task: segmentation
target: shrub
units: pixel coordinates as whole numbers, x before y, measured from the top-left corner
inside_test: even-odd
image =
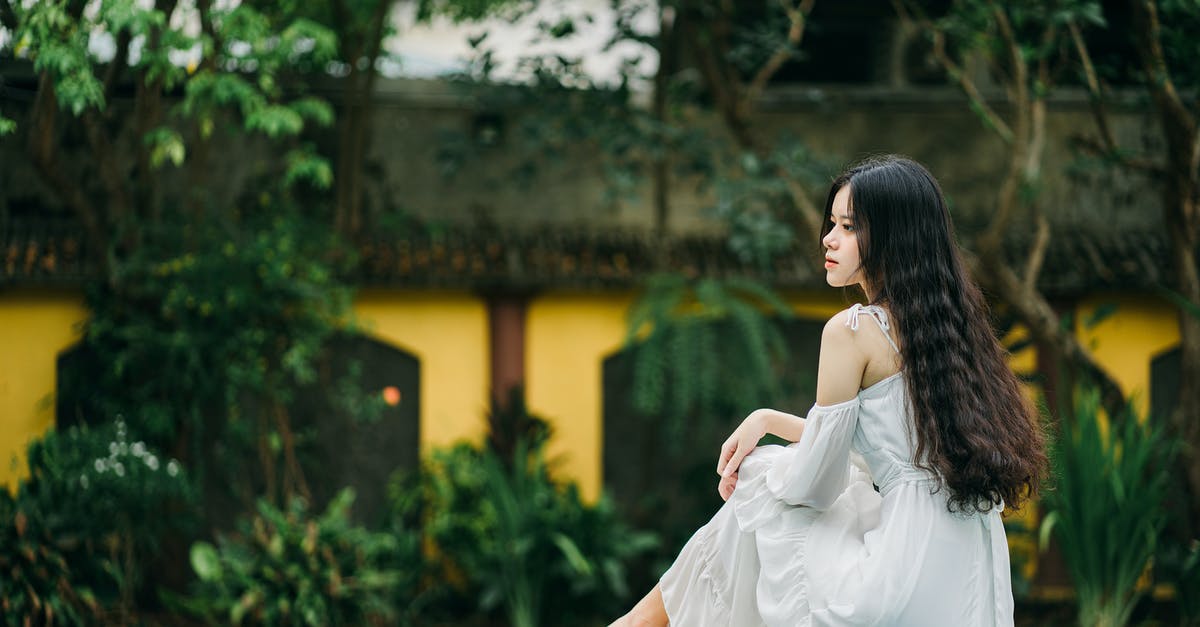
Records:
[[[220,538],[216,547],[203,541],[192,544],[191,563],[199,579],[194,600],[189,605],[193,611],[223,623],[263,625],[338,625],[389,624],[397,616],[390,595],[402,576],[387,567],[397,548],[397,540],[390,534],[370,531],[350,524],[348,516],[355,492],[348,488],[341,491],[322,514],[313,516],[304,500],[295,497],[284,511],[261,499],[256,516],[240,521],[240,534]]]
[[[593,505],[584,504],[574,484],[562,485],[551,478],[539,446],[531,450],[522,438],[510,463],[489,449],[480,449],[464,444],[435,452],[423,469],[421,484],[426,534],[432,545],[433,571],[440,580],[450,582],[459,595],[474,599],[480,612],[503,612],[511,626],[530,627],[541,624],[580,624],[599,616],[611,615],[628,595],[623,564],[635,555],[655,545],[652,535],[632,531],[618,519],[607,497]],[[392,490],[392,499],[403,498],[403,491]]]
[[[89,589],[72,582],[71,573],[66,556],[77,543],[75,539],[58,537],[45,526],[35,521],[31,524],[29,514],[7,490],[0,490],[0,612],[5,618],[4,625],[45,624],[78,625],[88,624],[86,619],[99,613],[94,596]]]
[[[88,624],[102,613],[112,613],[127,619],[134,609],[134,597],[143,582],[144,561],[156,552],[161,537],[172,528],[174,518],[162,515],[171,502],[187,501],[192,493],[179,463],[162,457],[140,441],[128,442],[125,424],[120,420],[98,428],[76,427],[63,431],[52,431],[28,447],[29,478],[21,482],[14,497],[5,492],[0,502],[0,605],[10,625],[28,621],[33,624]]]
[[[1049,511],[1042,528],[1042,545],[1055,531],[1077,593],[1080,625],[1087,627],[1125,625],[1143,592],[1136,584],[1149,566],[1168,516],[1163,504],[1167,495],[1169,472],[1176,447],[1159,428],[1139,418],[1132,409],[1103,425],[1099,392],[1091,388],[1077,391],[1073,419],[1062,423],[1051,447],[1051,465],[1057,485],[1045,495],[1045,503]]]

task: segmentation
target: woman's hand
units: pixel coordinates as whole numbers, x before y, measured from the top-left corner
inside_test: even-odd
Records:
[[[718,485],[718,491],[721,497],[726,502],[733,493],[738,477],[738,473],[735,472],[729,477],[722,476]]]
[[[736,480],[736,474],[743,459],[756,447],[758,442],[767,434],[767,425],[766,414],[761,410],[756,410],[746,417],[741,424],[722,445],[717,467],[717,473],[723,477],[718,490],[722,492],[727,479]],[[732,482],[729,489],[732,491]]]

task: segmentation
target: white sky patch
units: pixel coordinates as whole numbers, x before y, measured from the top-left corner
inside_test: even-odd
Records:
[[[116,43],[114,38],[110,32],[96,30],[88,34],[88,51],[92,58],[101,63],[108,63],[116,56]]]
[[[597,83],[612,85],[620,81],[620,67],[630,59],[638,59],[637,71],[650,76],[657,68],[658,58],[652,47],[630,41],[623,41],[605,50],[615,30],[617,17],[608,0],[543,0],[538,8],[514,23],[502,18],[491,18],[480,22],[457,24],[442,16],[419,24],[415,21],[416,3],[399,3],[391,17],[398,33],[383,44],[387,54],[379,60],[379,70],[384,76],[433,78],[464,70],[472,53],[468,39],[488,32],[483,46],[493,51],[493,61],[497,64],[494,79],[519,81],[527,78],[518,66],[522,57],[558,54],[568,58],[579,58],[583,71]],[[98,28],[89,34],[88,51],[97,62],[108,63],[116,55],[116,41],[111,33]],[[173,16],[171,26],[193,37],[200,33],[199,16],[194,1],[183,0]],[[637,16],[634,26],[640,33],[650,34],[657,30],[657,9],[651,0]],[[576,31],[567,37],[554,39],[539,32],[538,22],[556,24],[565,18],[573,19]],[[186,50],[173,50],[168,53],[172,62],[180,66],[198,63],[202,51],[198,45]],[[135,37],[129,48],[129,63],[138,63],[145,38]],[[236,57],[251,52],[248,42],[229,42],[229,52]],[[242,0],[215,0],[214,10],[229,9],[240,4]],[[11,33],[0,27],[0,49],[11,44]],[[100,3],[94,0],[85,8],[95,19]],[[151,8],[154,0],[135,0],[140,7]],[[330,67],[329,72],[337,76],[346,68]],[[37,0],[21,0],[27,6]]]
[[[494,51],[493,61],[497,64],[496,79],[524,80],[517,61],[524,56],[555,54],[580,58],[584,72],[601,84],[616,84],[620,79],[620,68],[627,59],[640,57],[639,73],[653,74],[658,62],[657,53],[651,47],[631,41],[623,41],[608,50],[604,49],[615,31],[617,17],[608,0],[555,0],[546,2],[515,23],[497,17],[476,23],[456,24],[445,18],[435,18],[426,23],[415,24],[415,6],[405,5],[397,8],[392,17],[398,34],[385,43],[385,48],[400,59],[402,77],[434,77],[463,70],[472,52],[467,39],[488,32],[483,46]],[[557,23],[565,17],[574,18],[576,32],[561,39],[553,39],[539,33],[538,22]],[[634,26],[639,32],[651,33],[657,30],[657,10],[641,11]]]

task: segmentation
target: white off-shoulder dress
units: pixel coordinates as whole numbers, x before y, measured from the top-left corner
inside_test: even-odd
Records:
[[[936,490],[935,476],[914,466],[914,448],[909,435],[911,420],[902,372],[864,389],[853,399],[831,406],[814,405],[807,416],[801,440],[788,446],[761,446],[743,460],[734,493],[709,522],[694,534],[659,583],[671,625],[685,627],[769,625],[773,627],[866,625],[927,627],[1013,625],[1013,611],[1007,543],[998,506],[987,513],[951,513],[946,506],[946,489]],[[878,307],[854,305],[847,313],[847,325],[857,330],[859,316],[871,316],[887,335],[887,313]]]

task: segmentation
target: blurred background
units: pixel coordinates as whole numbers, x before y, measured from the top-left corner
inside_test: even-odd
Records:
[[[826,319],[863,295],[825,287],[818,236],[826,190],[841,168],[873,153],[902,153],[921,161],[942,181],[971,270],[991,301],[994,325],[1041,414],[1053,448],[1053,470],[1039,499],[1006,515],[1018,625],[1200,625],[1200,134],[1200,5],[1193,0],[743,0],[0,0],[0,483],[0,611],[6,624],[604,625],[627,610],[661,575],[685,541],[719,506],[714,469],[720,443],[750,410],[767,405],[802,415],[813,402],[820,331]]]

